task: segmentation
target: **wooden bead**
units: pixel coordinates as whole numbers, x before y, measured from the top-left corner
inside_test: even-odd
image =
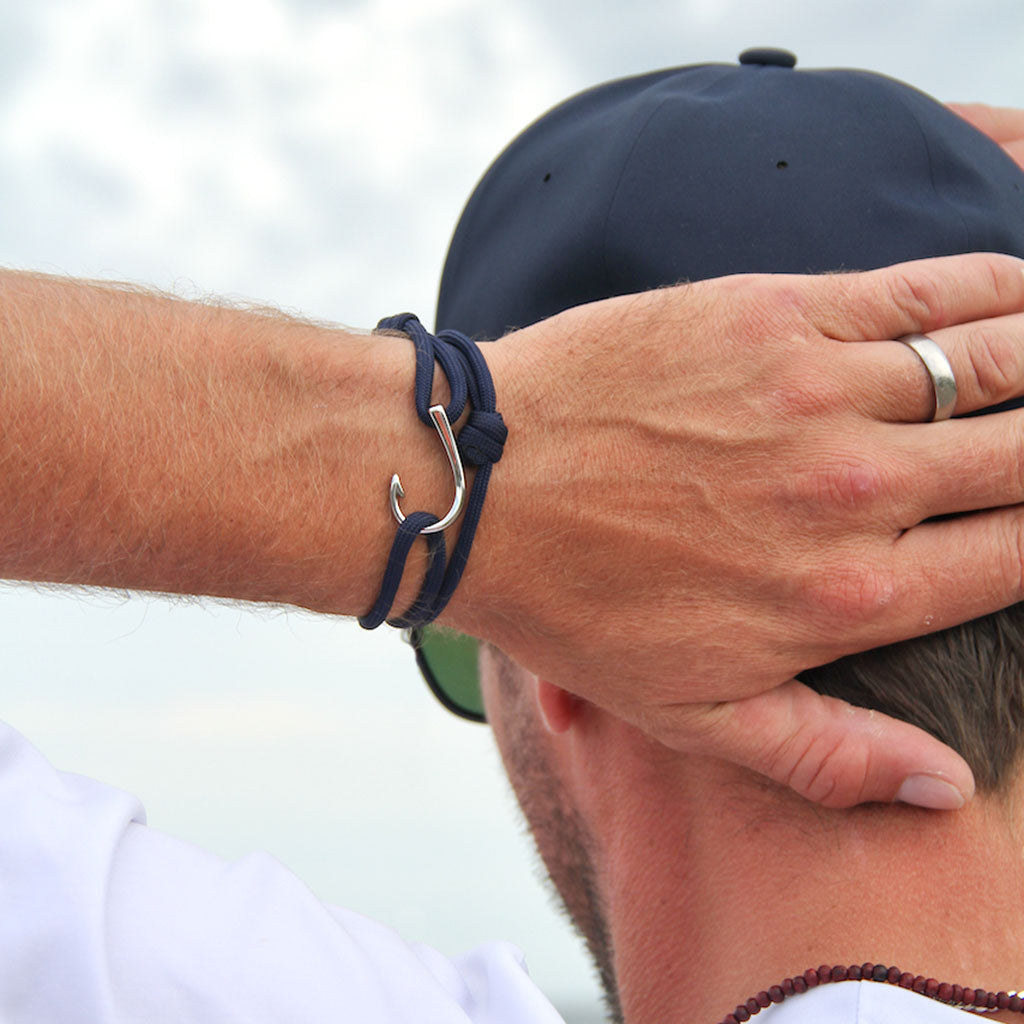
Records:
[[[822,965],[815,969],[809,969],[802,974],[786,978],[779,984],[759,992],[726,1016],[720,1024],[744,1024],[766,1007],[783,1002],[788,997],[800,994],[818,985],[849,980],[895,984],[922,995],[950,1004],[989,1010],[996,1009],[1024,1013],[1024,997],[1003,991],[996,993],[980,988],[971,988],[901,971],[896,967],[866,962],[860,965],[836,966]]]

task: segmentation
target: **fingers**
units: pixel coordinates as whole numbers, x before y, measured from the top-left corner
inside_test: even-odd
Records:
[[[949,107],[980,131],[999,143],[1024,139],[1024,110],[1006,107],[999,107],[978,103],[963,104],[953,103]]]
[[[999,107],[976,103],[970,104],[949,104],[950,108],[984,134],[1002,145],[1024,141],[1024,110],[1006,107]]]
[[[995,107],[982,104],[949,104],[950,108],[982,132],[1000,144],[1009,157],[1024,170],[1024,110],[1002,107]]]
[[[1004,150],[1011,159],[1024,171],[1024,139],[1008,142],[1002,144]]]
[[[894,544],[892,572],[905,583],[898,596],[868,628],[864,646],[878,646],[930,632],[985,615],[1022,600],[1024,591],[1024,509],[1019,506],[951,519],[923,523],[903,534]]]
[[[1014,257],[991,254],[972,254],[911,262],[870,272],[813,278],[801,295],[804,311],[816,328],[827,336],[842,341],[893,339],[914,332],[928,333],[942,327],[1024,311],[1024,263]]]
[[[824,806],[840,808],[871,801],[886,802],[900,801],[934,809],[956,810],[974,795],[974,781],[969,767],[959,755],[917,727],[821,695],[794,681],[767,692],[744,700],[697,709],[682,709],[683,732],[667,743],[701,750],[747,767]]]
[[[953,415],[962,415],[984,409],[1024,395],[1024,315],[1016,314],[950,328],[934,330],[928,335],[941,349],[950,363],[957,385],[957,399]],[[835,355],[838,366],[852,384],[849,393],[854,406],[870,418],[893,422],[921,423],[931,420],[935,407],[934,387],[931,376],[920,357],[908,346],[899,342],[879,342],[845,346]]]
[[[923,425],[889,443],[889,455],[896,457],[894,477],[903,481],[906,487],[906,521],[901,525],[908,527],[935,517],[1024,504],[1024,412],[1016,410],[967,420]]]
[[[1024,504],[924,522],[887,538],[835,539],[828,542],[828,561],[823,557],[800,590],[804,598],[803,623],[807,629],[835,640],[819,647],[812,663],[820,664],[850,653],[884,646],[940,630],[987,615],[1024,600]],[[879,521],[895,514],[889,505],[876,515]],[[937,505],[955,504],[958,499],[939,496]],[[1012,489],[1019,493],[1023,487],[1018,479]]]

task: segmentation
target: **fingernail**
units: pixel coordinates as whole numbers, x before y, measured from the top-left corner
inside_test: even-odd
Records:
[[[938,810],[957,810],[963,807],[966,801],[963,793],[952,784],[939,777],[923,774],[909,776],[904,780],[895,797],[896,801],[921,807]]]

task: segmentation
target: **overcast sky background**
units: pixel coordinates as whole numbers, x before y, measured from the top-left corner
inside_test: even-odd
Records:
[[[408,308],[430,320],[444,249],[463,200],[492,157],[526,123],[567,94],[608,78],[680,63],[733,60],[748,45],[792,48],[804,66],[860,66],[901,77],[941,98],[1024,105],[1024,5],[1018,0],[855,0],[706,0],[597,3],[592,0],[363,0],[214,0],[192,3],[169,0],[1,0],[0,5],[0,263],[58,273],[128,279],[191,295],[246,297],[361,327]],[[596,1003],[595,989],[576,943],[547,907],[485,728],[455,721],[433,706],[397,636],[305,615],[124,595],[42,592],[11,585],[0,596],[4,672],[0,714],[34,740],[59,766],[97,776],[141,795],[154,825],[231,857],[266,848],[294,869],[321,897],[381,917],[407,934],[453,953],[493,937],[511,938],[525,948],[535,977],[567,1012]]]

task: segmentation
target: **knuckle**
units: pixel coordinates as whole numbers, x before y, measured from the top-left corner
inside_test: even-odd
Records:
[[[897,310],[911,322],[921,325],[923,330],[942,322],[943,310],[942,293],[939,284],[913,267],[893,272],[889,279],[890,299]]]
[[[703,751],[720,751],[728,748],[735,729],[734,705],[729,702],[720,702],[712,704],[673,704],[668,716],[665,707],[657,709],[657,718],[651,717],[646,721],[637,722],[641,727],[658,738],[668,746],[677,750],[697,749]]]
[[[1008,546],[1009,554],[1005,571],[1005,577],[1008,585],[1012,592],[1014,601],[1024,600],[1024,512],[1015,518],[1015,544]]]
[[[772,777],[781,779],[795,792],[813,802],[829,808],[846,808],[861,802],[864,798],[871,773],[870,756],[866,749],[857,744],[850,744],[842,734],[810,735],[801,733],[792,738],[778,753],[773,769],[779,772]]]
[[[836,390],[817,387],[807,380],[797,380],[781,384],[775,388],[771,395],[774,413],[781,417],[792,419],[818,416],[828,412],[837,406],[841,397]]]
[[[843,511],[871,509],[888,491],[883,474],[876,465],[856,456],[837,456],[825,463],[811,467],[796,475],[790,483],[792,497],[799,502],[813,506],[820,510],[834,509]]]
[[[804,795],[809,799],[828,808],[847,808],[862,801],[869,772],[869,766],[865,758],[851,758],[843,743],[837,743],[821,754],[805,786]]]
[[[832,752],[822,744],[821,739],[802,729],[787,739],[772,755],[768,763],[768,775],[782,782],[795,792],[813,802],[824,803],[831,797],[835,787],[835,779],[831,770]]]
[[[807,586],[807,598],[811,608],[829,621],[843,623],[846,629],[853,623],[870,623],[884,616],[896,597],[897,589],[893,570],[851,561],[820,570]]]
[[[1008,461],[1015,478],[1010,482],[1015,486],[1017,495],[1024,494],[1024,429],[1019,428],[1013,432],[1011,443],[1011,450],[1008,454]]]
[[[977,258],[984,260],[989,275],[992,292],[1000,308],[1018,305],[1024,300],[1024,276],[1021,272],[1021,261],[1016,257],[993,254],[978,254]]]
[[[1024,506],[1020,505],[1024,491],[1024,423],[1018,425],[1014,419],[1009,426],[1000,423],[997,428],[997,447],[993,450],[983,449],[980,453],[983,457],[980,473],[985,481],[997,481],[1000,497],[991,505],[1016,506],[1010,514],[1000,522],[998,542],[1006,556],[1008,569],[1003,576],[1008,582],[1017,572],[1018,546],[1024,551]],[[1014,534],[1012,542],[1007,543],[1012,530]],[[1024,569],[1024,559],[1019,565]]]
[[[738,289],[735,308],[743,310],[742,319],[753,331],[784,334],[792,331],[793,325],[802,325],[806,319],[808,298],[805,285],[800,279],[787,276],[744,275],[724,279]]]
[[[988,325],[969,328],[967,335],[967,349],[970,371],[982,401],[998,401],[1012,393],[1024,370],[1024,354],[1004,334]]]
[[[800,350],[798,342],[791,344],[778,357],[778,382],[770,393],[771,414],[789,420],[816,417],[847,408],[850,404],[849,387],[841,382],[838,375],[830,366],[824,365],[819,355],[810,355]]]
[[[818,749],[818,744],[811,744],[795,769],[791,786],[808,799],[814,802],[828,805],[835,792],[836,782],[832,763],[835,753],[834,749]]]

